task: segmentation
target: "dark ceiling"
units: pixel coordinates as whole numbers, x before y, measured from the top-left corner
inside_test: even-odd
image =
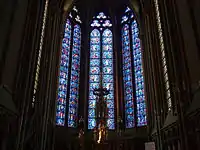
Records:
[[[89,17],[95,16],[98,13],[102,11],[107,15],[112,11],[116,15],[120,15],[127,5],[129,5],[129,0],[78,0],[74,1],[74,3],[78,8],[80,12],[82,18],[85,18],[86,9],[87,10],[89,9],[91,13],[90,12]]]

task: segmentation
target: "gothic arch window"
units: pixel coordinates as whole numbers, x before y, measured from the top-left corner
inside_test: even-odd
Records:
[[[110,20],[109,17],[105,16],[103,12],[101,12],[96,16],[94,17],[91,24],[90,41],[90,55],[89,60],[90,58],[89,75],[89,90],[88,111],[88,129],[93,129],[96,125],[96,97],[93,93],[94,88],[99,88],[100,86],[100,76],[102,76],[102,83],[103,87],[108,89],[110,90],[110,94],[106,96],[107,106],[108,110],[108,114],[107,125],[109,129],[113,129],[115,128],[114,119],[115,121],[114,114],[114,87],[113,66],[113,37],[111,29],[112,25]]]
[[[147,125],[146,112],[146,107],[144,89],[143,64],[142,66],[142,63],[141,44],[139,36],[139,30],[137,22],[134,15],[132,11],[129,7],[127,7],[121,21],[122,27],[122,53],[123,75],[124,100],[125,108],[125,120],[126,128],[132,128],[136,126],[139,127]]]
[[[56,121],[56,125],[63,126],[64,126],[66,121],[68,127],[76,127],[77,123],[78,110],[79,92],[79,88],[80,66],[81,44],[81,29],[80,25],[81,21],[79,15],[78,16],[78,11],[75,6],[74,6],[72,10],[69,14],[69,18],[68,16],[66,22],[64,29],[64,34],[62,42],[62,47],[60,61],[59,78],[58,91],[57,102]],[[67,105],[68,103],[68,107],[67,109]],[[68,116],[67,118],[65,117]]]

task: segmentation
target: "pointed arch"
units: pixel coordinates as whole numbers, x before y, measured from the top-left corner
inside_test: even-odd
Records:
[[[78,115],[79,92],[79,80],[80,76],[81,46],[81,18],[80,20],[78,9],[74,5],[66,20],[66,23],[64,29],[64,33],[62,43],[61,55],[60,59],[59,78],[57,100],[56,121],[56,125],[60,126],[64,126],[66,122],[68,127],[73,127],[74,129],[77,125]],[[67,109],[68,111],[65,110]],[[65,117],[68,116],[67,118]]]
[[[142,63],[141,44],[139,36],[139,30],[137,22],[135,18],[134,14],[128,6],[123,17],[121,22],[122,24],[122,47],[123,69],[123,76],[124,98],[125,106],[126,126],[127,128],[131,128],[137,126],[139,126],[138,127],[147,125],[146,112],[146,106],[144,90],[143,64]]]
[[[107,88],[110,92],[105,98],[107,103],[107,109],[108,113],[107,120],[107,127],[110,129],[115,129],[115,125],[114,96],[115,92],[114,91],[114,79],[113,72],[114,74],[113,65],[113,35],[111,30],[112,24],[110,18],[111,17],[105,16],[104,12],[100,12],[97,16],[93,17],[93,19],[90,25],[92,30],[90,34],[90,56],[89,83],[89,95],[88,116],[88,129],[92,129],[97,126],[96,119],[96,97],[93,93],[94,88],[99,88],[101,82],[102,82],[102,84],[103,88]],[[102,81],[101,81],[100,80],[100,73],[102,76]]]

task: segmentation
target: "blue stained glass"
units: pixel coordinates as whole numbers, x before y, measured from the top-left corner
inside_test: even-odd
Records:
[[[144,92],[144,86],[143,73],[142,60],[141,49],[139,35],[139,31],[136,20],[135,19],[132,23],[131,28],[132,32],[132,36],[133,46],[132,44],[133,50],[134,63],[135,73],[135,78],[136,94],[137,112],[137,126],[142,126],[147,125],[146,114],[146,108]]]
[[[103,51],[111,51],[112,53],[112,45],[103,45],[102,47]]]
[[[99,75],[90,75],[90,82],[99,82],[100,80]]]
[[[89,103],[89,108],[95,108],[96,106],[96,101],[94,100],[90,100]]]
[[[113,70],[112,67],[103,67],[103,74],[113,74]]]
[[[68,126],[71,126],[72,127],[76,125],[75,120],[74,122],[75,118],[73,117],[70,118],[73,120],[68,120]]]
[[[100,58],[100,52],[91,52],[90,54],[90,58],[94,58],[92,59],[96,58]]]
[[[58,105],[62,105],[66,106],[66,102],[64,98],[60,97],[58,99]]]
[[[97,27],[101,26],[101,25],[98,20],[94,20],[92,24],[91,25],[92,27],[96,26]]]
[[[99,88],[99,85],[101,84],[97,83],[90,83],[90,89],[93,90],[96,88]]]
[[[58,105],[57,108],[58,111],[64,113],[65,111],[65,107],[62,105]]]
[[[106,27],[111,27],[112,25],[110,22],[110,20],[105,20],[104,24],[103,25],[104,27],[108,26]]]
[[[130,56],[129,57],[125,57],[124,60],[123,58],[124,64],[131,63],[131,59]]]
[[[96,97],[93,93],[93,89],[91,90],[89,90],[89,99],[97,100],[96,99]]]
[[[110,100],[107,100],[107,108],[114,108],[114,101]]]
[[[93,37],[92,39],[91,37],[91,44],[98,44],[100,42],[100,38],[96,37],[98,38]]]
[[[125,57],[129,57],[130,55],[130,51],[126,50],[128,51],[124,51],[123,55],[124,59]],[[128,47],[127,48],[128,50]]]
[[[133,101],[129,100],[131,101],[126,101],[126,105],[125,106],[126,108],[130,108],[133,107]]]
[[[132,11],[131,10],[128,6],[125,11],[126,12]]]
[[[111,93],[104,97],[107,99],[112,99],[113,100],[114,99],[114,95],[113,91],[111,91],[109,92]]]
[[[109,100],[107,104],[108,108],[113,108],[110,112],[108,116],[107,124],[110,130],[115,128],[114,123],[114,94],[113,89],[114,91],[113,70],[113,58],[112,37],[112,33],[109,29],[105,29],[103,32],[102,37],[102,41],[100,41],[100,33],[98,29],[95,29],[91,32],[90,37],[90,63],[89,90],[88,119],[88,129],[93,129],[96,125],[96,118],[95,114],[96,104],[96,96],[93,95],[93,89],[95,88],[99,88],[100,82],[100,75],[101,71],[102,71],[103,75],[103,87],[108,88],[112,91],[110,91],[111,93],[105,97]],[[90,25],[93,26],[97,26],[97,24],[104,24],[104,26],[111,26],[110,22],[106,21],[104,22],[100,20],[99,22],[95,21]],[[100,60],[102,56],[103,69],[101,70],[100,71]],[[99,18],[103,17],[103,14],[99,14]],[[100,48],[102,45],[102,51]]]
[[[113,84],[114,83],[103,83],[103,86],[108,89],[111,90],[113,90],[114,89]]]
[[[114,109],[108,109],[108,117],[110,118],[114,118]]]
[[[96,125],[96,119],[95,118],[91,119],[89,117],[88,122],[88,129],[93,129]]]
[[[126,24],[125,23],[122,29],[122,48],[123,72],[124,90],[125,109],[126,125],[127,128],[132,128],[135,126],[134,121],[134,110],[133,95],[132,97],[133,93],[132,72],[131,56],[130,47],[130,43],[129,30],[129,26]],[[128,20],[128,17],[127,19],[126,16],[122,19],[123,21],[123,22]]]
[[[91,38],[96,37],[100,37],[100,33],[98,29],[95,29],[91,32],[90,36]]]
[[[112,59],[102,59],[103,67],[107,67],[106,66],[108,67],[112,67]]]
[[[114,119],[108,119],[107,121],[107,125],[109,129],[115,129]]]
[[[112,43],[112,38],[103,38],[103,42],[101,43],[106,44],[107,44],[111,45]]]
[[[124,69],[128,69],[127,70],[131,69],[131,63],[126,63],[128,64],[124,64]]]
[[[91,59],[90,64],[91,68],[93,66],[98,66],[96,67],[100,66],[100,59]]]
[[[76,127],[77,123],[77,119],[76,119],[78,115],[78,104],[79,86],[79,82],[80,64],[80,59],[81,37],[81,32],[79,24],[74,26],[73,39],[72,57],[71,71],[70,86],[69,107],[68,118],[68,127]]]
[[[112,52],[103,52],[103,54],[102,58],[107,58],[111,59],[112,57]]]
[[[105,38],[111,37],[112,40],[112,33],[109,29],[105,29],[107,30],[104,30],[103,35],[104,39]]]
[[[98,45],[91,45],[91,52],[94,51],[95,51],[99,52],[100,48],[100,47],[99,43]]]
[[[98,67],[90,67],[90,73],[93,74],[99,74],[100,72],[100,68]]]
[[[113,82],[113,76],[111,75],[103,75],[103,82],[108,83],[109,82]]]
[[[95,109],[88,109],[89,116],[87,117],[91,118],[94,118],[95,116]]]
[[[77,74],[78,75],[77,73],[78,73],[79,72],[80,68],[79,62],[81,61],[78,60],[74,60],[73,59],[72,64],[74,64],[72,67],[73,73]],[[74,72],[78,72],[76,73]]]
[[[71,24],[69,20],[67,19],[65,26],[65,33],[62,42],[62,47],[61,54],[60,65],[59,82],[58,88],[57,103],[56,120],[56,125],[63,126],[65,125],[65,121],[66,107],[66,99],[68,80],[68,74],[69,58],[70,52],[71,28]]]

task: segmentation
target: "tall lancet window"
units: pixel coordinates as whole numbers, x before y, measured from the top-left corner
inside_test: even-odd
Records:
[[[138,126],[138,127],[147,125],[146,112],[145,96],[144,91],[144,81],[143,72],[141,48],[141,44],[139,36],[139,30],[137,22],[133,13],[130,8],[127,7],[127,8],[123,17],[121,22],[122,24],[122,56],[123,72],[123,76],[124,100],[125,110],[126,128],[132,128],[136,126]]]
[[[66,23],[64,29],[64,34],[62,42],[62,47],[60,60],[59,81],[58,88],[57,105],[56,120],[56,124],[60,126],[64,126],[67,119],[67,123],[68,127],[76,127],[77,124],[76,119],[77,121],[78,112],[79,90],[79,86],[80,68],[80,64],[81,42],[81,31],[80,22],[81,24],[80,18],[78,14],[78,10],[74,6],[72,12],[70,12],[69,17],[67,17]],[[68,108],[66,108],[67,106],[67,102],[68,104]],[[67,118],[65,117],[68,116]]]
[[[107,117],[107,125],[109,129],[113,129],[115,128],[114,119],[114,87],[113,66],[113,38],[111,29],[112,25],[110,21],[109,17],[105,16],[103,12],[102,12],[97,15],[97,16],[93,18],[93,20],[91,24],[90,43],[90,52],[89,81],[89,92],[88,113],[88,129],[93,129],[96,125],[96,102],[97,98],[93,93],[94,88],[99,88],[101,83],[102,83],[103,88],[107,88],[110,92],[109,93],[105,98],[107,103],[108,116]],[[101,78],[102,75],[102,80]]]

